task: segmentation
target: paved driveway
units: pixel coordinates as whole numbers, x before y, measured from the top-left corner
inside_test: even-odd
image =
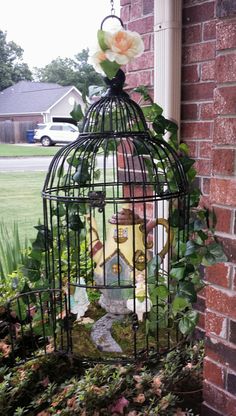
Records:
[[[29,171],[47,171],[50,163],[52,159],[52,157],[47,157],[43,156],[45,157],[28,157],[6,158],[0,158],[0,172],[13,172],[22,171],[20,172]],[[103,165],[103,159],[102,157],[98,157],[98,162],[97,167],[102,169]],[[112,167],[112,158],[108,158],[106,165],[107,168]]]
[[[0,172],[4,172],[8,171],[12,172],[21,171],[47,171],[48,168],[51,160],[52,160],[52,157],[47,157],[43,156],[45,157],[28,157],[6,158],[0,158]]]

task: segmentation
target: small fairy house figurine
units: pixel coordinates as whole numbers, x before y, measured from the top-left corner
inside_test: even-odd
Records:
[[[96,265],[94,272],[96,284],[100,286],[104,284],[110,288],[102,290],[102,295],[99,302],[102,307],[108,312],[116,314],[125,314],[130,313],[131,306],[127,307],[127,300],[130,296],[131,288],[135,281],[136,286],[136,296],[138,291],[145,282],[145,277],[139,273],[146,270],[147,262],[152,258],[151,250],[153,243],[149,234],[159,224],[166,228],[167,233],[165,239],[165,248],[160,254],[164,256],[169,239],[168,235],[169,227],[167,220],[159,219],[150,220],[145,224],[143,219],[126,204],[117,214],[113,214],[108,221],[109,225],[108,235],[104,246],[99,238],[96,221],[94,217],[87,216],[88,232],[91,237],[92,243],[90,247],[90,253]]]

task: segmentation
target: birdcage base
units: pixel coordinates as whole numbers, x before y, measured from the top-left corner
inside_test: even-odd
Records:
[[[123,359],[130,360],[141,355],[145,356],[146,358],[154,352],[163,353],[173,347],[177,343],[176,336],[176,331],[173,329],[168,332],[166,329],[159,330],[158,334],[154,333],[147,333],[146,321],[138,322],[138,328],[134,328],[133,321],[133,314],[125,315],[118,315],[107,313],[101,307],[97,301],[90,305],[83,318],[74,322],[72,329],[72,339],[73,353],[87,360],[107,360],[118,360]]]

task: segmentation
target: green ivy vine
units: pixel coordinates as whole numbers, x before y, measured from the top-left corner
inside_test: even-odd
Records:
[[[216,219],[215,213],[207,208],[199,208],[201,191],[193,185],[197,174],[194,166],[195,160],[189,156],[189,150],[186,143],[178,142],[178,125],[164,117],[162,108],[152,100],[145,86],[141,86],[135,89],[141,96],[144,107],[142,108],[146,119],[150,126],[150,133],[155,140],[167,138],[169,144],[176,152],[185,172],[189,185],[190,214],[187,240],[176,218],[181,218],[181,214],[176,207],[169,220],[174,233],[173,256],[171,260],[170,283],[167,287],[167,277],[164,272],[160,270],[160,261],[159,256],[155,256],[148,264],[148,282],[153,306],[148,318],[147,325],[148,332],[153,332],[158,327],[170,328],[177,325],[180,331],[184,335],[190,334],[194,329],[198,320],[198,314],[194,307],[197,298],[197,294],[205,285],[204,279],[201,267],[210,266],[220,262],[226,262],[227,258],[220,243],[215,235]]]

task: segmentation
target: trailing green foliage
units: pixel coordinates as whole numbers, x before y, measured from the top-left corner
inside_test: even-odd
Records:
[[[145,104],[143,111],[146,119],[152,126],[150,130],[152,137],[157,140],[165,138],[176,153],[182,165],[189,183],[189,200],[190,216],[188,225],[181,224],[181,218],[184,218],[182,208],[176,207],[169,218],[170,224],[174,233],[173,252],[170,274],[171,282],[167,287],[167,280],[164,272],[160,270],[161,261],[158,255],[148,263],[148,280],[151,297],[154,306],[150,312],[147,327],[148,332],[153,332],[158,327],[172,328],[176,324],[182,334],[187,335],[193,331],[198,321],[198,313],[192,308],[197,299],[197,292],[204,287],[203,277],[200,273],[200,266],[208,266],[227,261],[222,246],[217,240],[215,234],[216,218],[215,213],[207,208],[198,208],[201,194],[200,190],[194,187],[194,183],[197,173],[194,167],[195,162],[189,155],[188,145],[178,142],[178,126],[171,120],[166,119],[163,115],[163,109],[152,101],[145,86],[135,88],[136,92],[140,93]],[[186,237],[186,226],[188,230],[188,236]],[[155,283],[158,276],[158,285]],[[170,183],[173,178],[169,177]],[[167,298],[169,304],[167,308]]]
[[[54,354],[11,369],[4,367],[0,368],[0,414],[6,414],[10,416],[21,415],[21,414],[30,416],[37,415],[47,416],[59,414],[64,415],[111,416],[119,414],[130,416],[140,416],[144,415],[155,416],[191,416],[198,415],[200,410],[202,381],[203,343],[182,345],[176,350],[171,352],[158,362],[153,362],[148,366],[143,363],[135,365],[109,365],[99,364],[86,369],[81,362],[73,358]]]

